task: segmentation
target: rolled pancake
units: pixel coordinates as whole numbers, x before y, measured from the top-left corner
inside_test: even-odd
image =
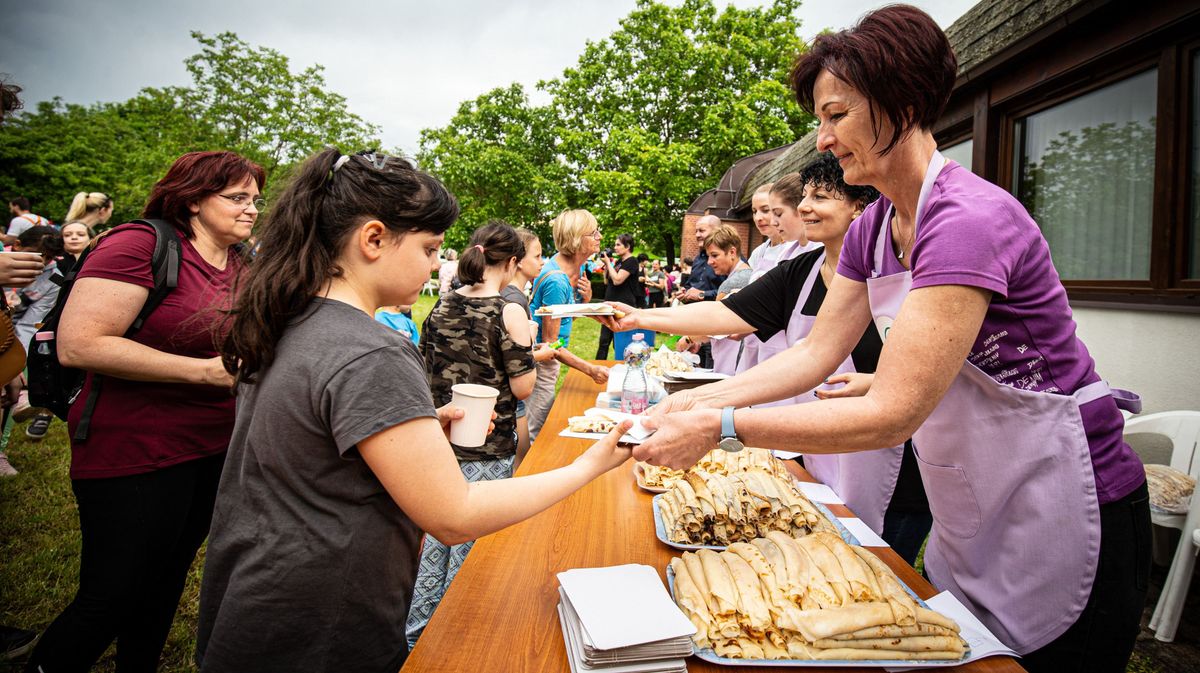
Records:
[[[883,600],[873,569],[865,563],[841,537],[825,531],[817,531],[810,536],[811,547],[821,545],[830,551],[836,559],[849,586],[851,598],[856,601]]]
[[[832,637],[836,640],[894,638],[917,636],[958,636],[955,631],[930,624],[915,624],[910,626],[888,625],[873,627]]]
[[[954,620],[939,613],[923,607],[917,606],[915,610],[917,622],[923,624],[929,624],[952,630],[956,633],[960,633],[960,627]]]
[[[853,551],[871,568],[875,575],[883,596],[892,608],[895,616],[894,622],[901,626],[911,626],[918,622],[917,612],[920,608],[915,600],[905,590],[889,567],[881,560],[868,550],[861,547],[852,547]],[[957,625],[951,620],[945,620],[953,625],[953,630],[957,631]],[[946,624],[937,624],[942,627]]]
[[[789,584],[785,559],[783,553],[775,543],[766,537],[753,540],[749,543],[756,547],[765,558],[774,575],[776,585],[781,591],[785,591]]]
[[[935,660],[945,660],[952,661],[961,659],[962,652],[911,652],[892,650],[880,650],[845,648],[833,649],[826,649],[814,648],[810,650],[811,658],[815,660],[850,660],[873,661],[908,660],[930,661]]]
[[[697,629],[692,637],[694,642],[700,647],[708,647],[710,643],[708,635],[715,626],[715,620],[709,610],[706,602],[693,581],[685,563],[680,558],[673,558],[670,564],[674,574],[674,585],[675,601],[688,617]]]
[[[808,607],[803,599],[807,598],[821,607],[835,607],[841,604],[835,592],[823,575],[807,555],[798,546],[795,539],[783,533],[772,531],[767,536],[784,554],[789,581],[789,585],[786,591],[787,595],[803,607]]]
[[[907,652],[957,652],[960,656],[964,649],[962,641],[958,636],[915,636],[899,638],[844,640],[822,639],[812,644],[817,648],[826,649],[850,648],[855,649],[884,650]]]
[[[799,631],[809,643],[823,639],[872,627],[893,624],[893,612],[887,603],[877,602],[875,603],[860,603],[827,609],[800,611],[797,616]]]
[[[807,553],[812,562],[819,570],[826,580],[836,596],[837,601],[834,605],[846,605],[853,602],[853,595],[846,577],[838,560],[830,550],[810,535],[795,541],[802,553]]]
[[[736,617],[739,601],[735,584],[727,566],[715,551],[704,549],[697,552],[713,601],[708,604],[714,607],[713,614],[721,634],[728,638],[736,637],[741,630]]]
[[[735,553],[724,552],[717,555],[726,565],[737,591],[737,610],[740,622],[750,635],[762,638],[773,623],[767,600],[762,594],[760,587],[760,580],[757,574],[745,560]]]

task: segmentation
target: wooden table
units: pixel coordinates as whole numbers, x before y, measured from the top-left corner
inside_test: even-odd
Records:
[[[598,478],[568,498],[535,517],[477,541],[403,669],[407,672],[442,671],[461,673],[507,671],[563,673],[570,670],[556,607],[559,598],[556,574],[569,569],[639,563],[656,568],[665,581],[665,567],[680,552],[656,540],[651,512],[651,494],[637,488],[630,462]],[[570,370],[545,425],[517,474],[538,473],[568,464],[590,444],[585,440],[557,437],[569,418],[592,406],[600,387],[577,371]],[[916,594],[927,599],[938,592],[889,548],[872,548]],[[964,666],[941,670],[984,672],[1018,672],[1024,670],[1010,657],[993,657]],[[778,671],[777,667],[723,667],[692,657],[687,660],[689,671],[723,671],[727,673]],[[852,515],[843,505],[829,507],[838,516]],[[883,669],[814,668],[805,666],[806,670],[839,671]],[[800,479],[813,481],[809,475],[792,462]]]

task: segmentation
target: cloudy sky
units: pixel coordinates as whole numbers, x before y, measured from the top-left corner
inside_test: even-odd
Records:
[[[420,129],[445,125],[460,102],[516,80],[532,92],[537,80],[553,78],[575,62],[586,41],[606,38],[635,6],[634,0],[211,0],[202,2],[170,0],[4,0],[6,18],[0,25],[0,70],[22,87],[27,109],[56,96],[73,103],[126,100],[144,86],[187,85],[190,81],[182,61],[198,50],[188,31],[210,34],[231,30],[253,45],[268,46],[290,57],[293,70],[322,63],[329,88],[347,97],[351,111],[382,127],[384,146],[416,151]],[[886,0],[806,0],[799,10],[806,38],[827,27],[844,28],[868,9],[886,4]],[[974,4],[976,0],[914,0],[945,28]],[[766,0],[733,0],[738,7],[762,4]]]

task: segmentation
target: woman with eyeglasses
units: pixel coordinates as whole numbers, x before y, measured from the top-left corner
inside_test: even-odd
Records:
[[[78,592],[42,636],[27,665],[32,672],[87,671],[115,640],[117,670],[155,671],[191,564],[208,531],[218,482],[234,423],[233,381],[214,346],[244,264],[234,246],[248,237],[260,210],[264,171],[254,163],[231,152],[196,152],[180,156],[152,190],[142,217],[164,220],[175,227],[181,252],[177,284],[133,336],[126,335],[155,285],[150,264],[157,236],[148,224],[123,223],[106,234],[85,261],[65,307],[57,337],[61,364],[87,371],[85,383],[68,415],[72,454],[70,473],[79,511],[82,546]]]
[[[397,672],[409,653],[403,627],[418,573],[418,549],[422,531],[446,545],[461,544],[535,515],[629,458],[630,451],[615,446],[627,423],[564,467],[528,476],[471,482],[447,438],[448,423],[463,412],[447,406],[435,408],[421,355],[411,341],[371,318],[377,306],[412,304],[431,276],[444,235],[459,213],[455,199],[437,179],[398,160],[376,154],[345,156],[331,148],[305,161],[280,196],[262,233],[263,246],[250,271],[222,351],[238,382],[238,415],[221,484],[206,558],[201,594],[196,657],[202,673],[257,671]],[[470,276],[490,261],[477,251],[462,255]],[[488,264],[489,291],[496,291],[495,264]],[[498,263],[512,269],[516,246]]]

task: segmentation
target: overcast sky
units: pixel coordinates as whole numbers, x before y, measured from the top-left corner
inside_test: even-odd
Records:
[[[74,104],[126,100],[145,87],[190,84],[182,60],[199,50],[189,30],[212,34],[231,29],[250,44],[274,48],[290,58],[294,72],[315,63],[325,66],[328,87],[348,98],[349,109],[382,128],[384,146],[416,151],[420,129],[445,125],[460,102],[516,80],[532,93],[537,80],[553,78],[575,63],[586,41],[606,38],[635,6],[634,0],[216,0],[182,2],[174,0],[3,0],[5,21],[0,22],[0,70],[25,89],[22,95],[28,109],[57,95]],[[845,28],[866,10],[886,4],[886,0],[806,0],[799,10],[806,38],[825,28]],[[945,28],[974,4],[976,0],[914,0]],[[734,0],[737,6],[763,5],[763,0]]]

